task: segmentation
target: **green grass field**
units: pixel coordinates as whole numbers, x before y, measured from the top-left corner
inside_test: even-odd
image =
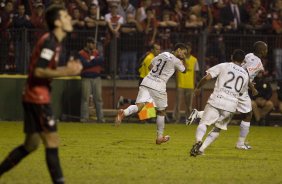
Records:
[[[282,183],[282,129],[279,127],[252,127],[248,139],[254,149],[247,151],[237,150],[234,148],[239,131],[239,126],[230,126],[228,131],[223,131],[217,141],[206,150],[206,155],[194,158],[189,156],[188,153],[194,141],[194,137],[196,126],[189,126],[174,124],[168,124],[165,132],[171,136],[170,142],[162,145],[155,145],[155,124],[123,124],[118,128],[114,127],[113,124],[90,124],[68,123],[59,123],[59,132],[61,139],[60,156],[65,178],[67,184],[126,184],[128,183],[139,184],[237,184],[244,183],[249,184],[253,183],[258,184],[275,184]],[[0,180],[0,184],[42,184],[51,183],[45,162],[45,158],[43,146],[40,149],[33,153],[25,159],[15,168],[4,175]],[[24,136],[22,132],[22,123],[2,122],[0,125],[0,161],[4,159],[10,150],[21,143]]]

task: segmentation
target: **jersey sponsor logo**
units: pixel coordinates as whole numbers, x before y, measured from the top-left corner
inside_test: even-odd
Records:
[[[251,72],[255,71],[260,70],[260,69],[262,65],[260,62],[259,64],[254,67],[250,67],[246,68],[249,69],[247,70]]]
[[[236,98],[238,98],[239,94],[239,93],[234,92],[225,88],[221,88],[220,87],[219,92],[222,92],[228,95],[230,95]]]
[[[51,60],[54,54],[54,51],[50,50],[52,49],[45,48],[41,51],[40,58],[41,58],[45,59],[49,61]]]

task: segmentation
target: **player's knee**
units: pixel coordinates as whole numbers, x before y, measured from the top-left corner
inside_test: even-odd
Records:
[[[29,152],[35,151],[39,146],[41,142],[40,136],[37,134],[29,134],[27,135],[26,136],[26,137],[24,145],[25,149]]]
[[[251,120],[252,116],[252,111],[249,112],[244,114],[244,121],[250,122],[249,121]]]
[[[26,143],[25,144],[24,146],[25,148],[28,152],[32,152],[38,149],[39,145],[40,145],[40,141],[35,141]]]
[[[274,105],[272,101],[268,100],[266,103],[266,106],[271,109],[274,108]]]
[[[45,147],[50,148],[57,148],[59,145],[59,140],[54,138],[55,139],[47,139],[45,145]]]
[[[59,145],[59,137],[57,133],[58,132],[52,132],[54,133],[50,133],[44,134],[44,133],[41,135],[43,140],[44,146],[47,148],[57,148]]]
[[[166,114],[166,110],[165,109],[161,110],[162,109],[157,109],[157,115],[161,116],[165,116]]]

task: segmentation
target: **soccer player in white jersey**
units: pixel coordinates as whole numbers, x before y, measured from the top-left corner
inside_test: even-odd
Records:
[[[236,144],[236,148],[245,150],[252,149],[250,148],[252,147],[245,143],[246,138],[249,132],[250,124],[252,117],[252,109],[251,100],[247,91],[239,98],[239,103],[237,109],[238,112],[243,113],[245,117],[244,118],[241,122],[240,127],[240,134],[238,140]],[[254,53],[250,53],[245,56],[245,61],[243,65],[241,66],[248,72],[250,79],[251,83],[260,71],[264,71],[264,68],[262,64],[261,59],[267,56],[268,47],[266,43],[261,41],[259,41],[254,43]]]
[[[170,138],[168,135],[164,136],[165,118],[165,110],[167,106],[167,99],[166,84],[169,79],[175,72],[177,70],[181,72],[186,72],[186,68],[184,64],[185,55],[187,54],[187,47],[181,43],[177,43],[171,53],[167,52],[164,52],[155,57],[152,61],[151,65],[149,66],[150,70],[149,74],[144,78],[139,87],[139,91],[137,97],[135,105],[131,105],[125,109],[120,109],[117,114],[115,121],[115,124],[118,126],[121,122],[123,118],[132,114],[138,112],[143,108],[145,104],[153,99],[157,112],[156,125],[157,123],[157,133],[156,144],[160,144],[168,141]]]
[[[231,59],[232,61],[228,63],[222,63],[212,67],[206,71],[206,76],[201,79],[195,90],[195,95],[199,94],[200,88],[206,84],[210,79],[217,78],[213,92],[210,96],[204,110],[203,116],[197,128],[196,133],[196,142],[193,146],[190,152],[190,156],[196,156],[204,153],[204,151],[219,135],[220,130],[227,130],[227,126],[236,110],[239,102],[239,97],[246,92],[248,88],[249,78],[247,71],[242,68],[241,64],[244,60],[245,54],[243,50],[237,49],[233,51]],[[207,130],[207,126],[214,124],[214,127],[208,135],[202,144],[202,140]]]
[[[252,111],[251,100],[248,94],[248,92],[246,92],[240,97],[239,102],[237,109],[237,111],[244,114],[244,118],[241,122],[240,127],[240,134],[238,140],[236,144],[236,148],[246,150],[251,149],[251,146],[247,145],[245,141],[248,134],[249,133],[250,123],[252,116]],[[258,41],[254,43],[254,52],[246,55],[245,58],[244,62],[242,63],[242,67],[248,72],[250,79],[251,82],[254,81],[253,80],[259,72],[264,70],[261,60],[263,58],[267,55],[267,52],[268,48],[266,43],[262,41]],[[195,108],[191,113],[191,114],[186,121],[186,124],[190,124],[197,118],[201,118],[203,114],[203,111],[197,111]],[[251,90],[254,96],[257,92],[253,87],[252,83],[249,82],[251,89]]]

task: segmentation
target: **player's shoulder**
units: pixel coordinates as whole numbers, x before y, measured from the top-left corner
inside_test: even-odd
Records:
[[[218,65],[222,68],[222,70],[227,72],[231,70],[234,70],[240,72],[244,74],[247,74],[246,70],[241,66],[236,64],[232,62],[224,62],[226,63],[222,63]]]
[[[248,74],[246,70],[241,66],[231,62],[230,64],[233,71],[234,70],[236,72],[237,72],[246,76],[248,76]]]
[[[176,57],[171,53],[169,52],[163,52],[161,53],[156,57],[159,58],[163,60],[175,60]]]
[[[166,51],[159,54],[160,55],[164,57],[171,57],[175,55],[171,54],[173,53],[167,52]]]
[[[245,61],[249,62],[260,61],[261,61],[261,59],[253,53],[247,53],[249,54],[245,55]]]
[[[231,66],[231,63],[227,62],[223,62],[225,63],[220,63],[214,66],[215,67],[221,68],[225,68]]]
[[[56,45],[56,40],[55,36],[51,33],[48,32],[43,35],[41,37],[38,42],[40,46],[41,45],[44,45],[44,47],[52,47]]]

